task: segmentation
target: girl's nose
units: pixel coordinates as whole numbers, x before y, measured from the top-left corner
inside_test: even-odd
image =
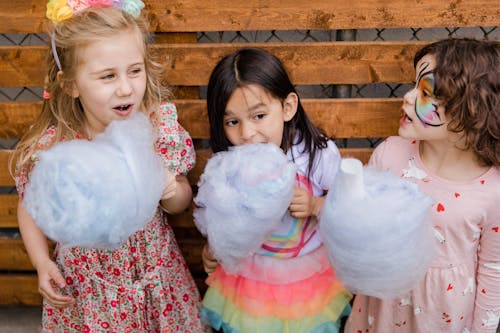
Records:
[[[418,93],[416,88],[412,88],[404,95],[403,100],[405,104],[410,104],[410,105],[414,104]]]
[[[255,134],[255,130],[253,125],[251,123],[247,122],[242,122],[240,129],[240,131],[241,139],[246,143],[251,143],[251,141]]]
[[[126,77],[119,79],[117,90],[117,95],[120,96],[127,96],[131,94],[132,90],[132,86],[128,78]]]

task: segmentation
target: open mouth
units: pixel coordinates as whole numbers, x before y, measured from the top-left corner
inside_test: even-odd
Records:
[[[125,105],[120,105],[116,107],[113,108],[117,113],[123,115],[127,115],[132,109],[132,104],[123,104]]]
[[[407,123],[411,123],[413,121],[411,117],[408,116],[406,112],[402,109],[402,115],[401,122]]]
[[[131,108],[132,105],[130,104],[126,104],[128,105],[123,105],[113,108],[119,111],[126,111],[130,108]]]

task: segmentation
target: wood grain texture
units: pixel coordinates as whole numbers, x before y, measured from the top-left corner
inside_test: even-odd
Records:
[[[2,194],[0,197],[0,228],[16,228],[18,225],[17,218],[18,194]]]
[[[20,271],[35,270],[31,263],[28,256],[22,240],[21,238],[0,237],[0,270]]]
[[[42,298],[38,291],[38,280],[36,274],[18,274],[0,273],[0,305],[40,305],[42,302]]]
[[[294,84],[365,84],[381,82],[390,82],[401,83],[410,82],[414,79],[413,56],[417,50],[427,43],[418,41],[406,41],[404,42],[322,42],[266,43],[197,44],[189,43],[174,44],[164,43],[152,46],[159,55],[160,61],[165,67],[165,79],[171,86],[202,86],[207,85],[210,73],[220,59],[224,56],[242,47],[259,47],[267,50],[282,60]],[[47,49],[43,46],[5,46],[0,48],[0,87],[33,86],[42,86],[46,73],[44,64]]]
[[[0,139],[12,139],[21,138],[24,133],[26,132],[30,125],[34,123],[40,112],[42,106],[42,102],[0,102]],[[3,178],[0,178],[1,185],[3,185]]]
[[[396,134],[401,114],[400,110],[402,103],[401,98],[353,98],[351,99],[303,99],[302,103],[307,113],[313,122],[324,130],[328,136],[333,136],[340,138],[383,137]],[[35,120],[40,111],[41,102],[25,102],[21,103],[13,102],[0,102],[0,139],[13,139],[21,137]],[[201,99],[187,99],[185,100],[175,100],[181,125],[187,130],[194,139],[205,139],[209,137],[209,128],[207,119],[206,101]],[[0,184],[11,183],[10,176],[2,174],[3,170],[0,166]]]
[[[269,0],[264,2],[256,0],[243,0],[231,1],[229,6],[227,0],[174,0],[170,1],[154,0],[145,0],[146,8],[142,11],[151,22],[151,30],[161,32],[231,31],[254,30],[310,30],[385,28],[442,27],[493,26],[499,24],[500,4],[495,0],[471,0],[467,1],[447,0],[393,0],[389,1],[369,0],[353,1],[331,0]],[[0,1],[0,33],[13,33],[46,32],[49,22],[45,17],[47,0],[25,0],[21,1]]]

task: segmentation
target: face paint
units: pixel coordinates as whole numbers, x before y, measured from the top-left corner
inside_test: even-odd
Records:
[[[435,82],[433,70],[427,70],[429,63],[422,63],[423,66],[418,75],[416,84],[417,96],[415,100],[415,112],[419,120],[425,125],[434,127],[438,127],[444,124],[438,111],[439,104],[434,94]]]

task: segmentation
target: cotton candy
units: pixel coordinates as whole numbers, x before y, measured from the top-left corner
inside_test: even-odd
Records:
[[[240,261],[256,252],[279,223],[286,212],[293,196],[296,167],[277,146],[270,144],[256,144],[231,147],[229,151],[220,152],[215,154],[210,158],[200,179],[198,193],[195,199],[197,207],[194,212],[195,224],[203,235],[207,237],[213,254],[222,264],[228,272],[238,272]]]
[[[37,152],[39,160],[32,171],[24,196],[25,209],[44,233],[51,239],[59,242],[64,246],[77,246],[95,248],[116,248],[135,232],[143,228],[154,216],[164,188],[164,171],[161,161],[154,151],[154,136],[149,120],[141,113],[137,113],[125,120],[113,121],[102,134],[97,135],[92,141],[75,140],[58,143],[46,151]]]
[[[328,194],[320,218],[320,231],[328,250],[329,258],[337,275],[344,285],[355,293],[388,299],[400,296],[412,289],[423,277],[434,255],[434,245],[428,213],[432,200],[418,189],[417,185],[386,172],[380,172],[362,165],[360,161],[353,159],[342,159],[338,176]]]

